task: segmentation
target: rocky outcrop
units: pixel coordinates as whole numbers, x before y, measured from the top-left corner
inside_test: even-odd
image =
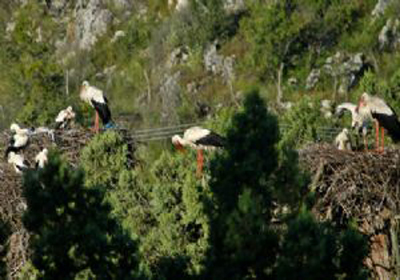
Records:
[[[182,64],[186,63],[189,57],[189,50],[187,47],[183,46],[184,47],[179,47],[173,50],[169,56],[169,57],[166,64],[167,68],[170,68],[176,65]]]
[[[375,17],[383,15],[387,7],[392,1],[393,0],[378,0],[378,2],[375,6],[371,14]]]
[[[161,116],[163,124],[174,124],[178,123],[179,119],[177,112],[177,108],[179,108],[180,104],[180,98],[181,88],[179,84],[179,81],[181,74],[179,71],[173,74],[166,74],[163,80],[159,90],[159,94],[161,99]]]
[[[181,11],[189,7],[190,2],[188,1],[190,0],[168,0],[168,5],[170,9],[175,9],[177,11]]]
[[[355,86],[365,71],[369,66],[363,53],[347,54],[342,52],[338,52],[332,56],[327,58],[324,65],[320,69],[316,68],[311,71],[306,81],[306,88],[311,89],[315,87],[320,79],[321,71],[322,69],[324,74],[332,78],[334,82],[334,90],[339,92],[340,94],[344,94],[348,92],[351,88]]]
[[[400,45],[400,22],[398,19],[392,20],[394,19],[388,19],[385,25],[382,29],[379,34],[379,46],[381,50],[383,49],[387,49],[392,50],[398,48]]]
[[[224,3],[224,8],[226,12],[232,14],[236,14],[244,10],[245,9],[245,5],[244,0],[225,0]]]
[[[227,83],[233,80],[235,76],[234,66],[235,62],[235,56],[226,57],[222,55],[218,54],[218,43],[214,42],[206,48],[203,58],[204,60],[205,69],[215,75],[220,75],[226,83]]]
[[[113,19],[113,15],[109,10],[105,9],[102,0],[90,0],[86,6],[84,6],[79,3],[77,3],[75,14],[75,37],[77,44],[80,49],[90,49],[96,42],[98,37],[104,34],[107,30],[108,26],[112,23]]]
[[[309,90],[314,88],[317,84],[320,78],[321,73],[320,69],[312,69],[312,70],[308,76],[306,80],[306,89]]]

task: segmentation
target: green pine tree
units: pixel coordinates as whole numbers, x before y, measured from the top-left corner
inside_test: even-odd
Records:
[[[277,262],[277,279],[287,280],[302,279],[308,279],[312,280],[323,279],[329,280],[342,279],[367,279],[366,269],[363,266],[362,262],[367,255],[367,242],[363,236],[350,228],[339,233],[330,223],[318,223],[309,211],[303,211],[293,220],[288,225],[288,230],[284,237],[280,255]]]
[[[110,217],[110,206],[104,202],[104,193],[95,187],[89,189],[84,187],[84,173],[80,170],[73,170],[53,152],[46,167],[42,170],[28,172],[24,178],[23,194],[27,201],[28,209],[23,218],[24,224],[31,234],[30,245],[32,252],[32,262],[42,275],[41,279],[70,279],[81,278],[84,274],[91,279],[137,279],[138,271],[137,248],[135,242],[128,238],[114,219]]]
[[[8,238],[10,233],[9,228],[6,223],[1,220],[0,221],[0,279],[6,279],[7,275],[6,257],[8,248],[7,243]]]
[[[212,222],[211,233],[212,251],[207,279],[229,279],[264,278],[269,276],[278,248],[278,242],[277,235],[273,233],[270,226],[273,185],[271,176],[278,167],[278,154],[275,148],[279,135],[277,120],[267,110],[257,91],[253,90],[245,99],[243,111],[234,116],[231,129],[227,133],[225,149],[221,156],[216,158],[211,165],[211,172],[212,178],[210,184],[211,190],[215,198],[215,206],[211,215]]]

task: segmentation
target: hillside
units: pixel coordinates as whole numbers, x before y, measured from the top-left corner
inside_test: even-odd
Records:
[[[14,279],[82,279],[142,279],[228,279],[232,280],[255,279],[387,279],[400,276],[398,212],[399,149],[388,136],[385,154],[365,153],[360,135],[351,130],[353,152],[338,151],[332,144],[335,137],[344,127],[351,128],[350,114],[340,118],[335,115],[335,106],[346,101],[356,103],[363,91],[381,97],[400,115],[400,2],[395,0],[281,0],[0,0],[0,130],[0,153],[4,152],[10,137],[9,125],[15,121],[23,127],[52,127],[59,111],[71,105],[77,114],[73,129],[56,130],[55,135],[34,135],[24,153],[30,162],[42,147],[54,148],[49,169],[28,172],[21,178],[4,159],[0,163],[0,276]],[[194,125],[202,125],[224,137],[224,148],[205,152],[204,174],[195,175],[199,159],[196,151],[189,148],[181,153],[171,144],[170,137]],[[93,123],[93,108],[81,101],[79,95],[83,80],[101,89],[106,95],[117,129],[95,135],[86,129]],[[368,124],[368,148],[373,149],[372,124]]]

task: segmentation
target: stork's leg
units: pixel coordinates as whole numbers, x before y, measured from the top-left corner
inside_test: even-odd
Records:
[[[381,127],[381,138],[382,136],[381,141],[381,151],[383,154],[384,150],[384,136],[385,132],[384,134],[384,129],[385,128]]]
[[[202,173],[202,172],[204,161],[203,151],[200,148],[197,152],[197,177],[201,177]]]
[[[363,136],[364,144],[364,148],[367,153],[368,151],[368,143],[367,138],[364,134]]]
[[[95,133],[98,133],[99,131],[99,115],[97,111],[96,110],[95,121]]]
[[[376,120],[375,123],[375,128],[376,132],[375,141],[375,147],[377,152],[379,152],[379,124]]]

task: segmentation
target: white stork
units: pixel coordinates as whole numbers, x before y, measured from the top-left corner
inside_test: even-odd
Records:
[[[400,123],[395,112],[384,100],[380,98],[375,96],[371,96],[364,92],[360,97],[358,106],[356,110],[361,114],[365,115],[369,115],[375,120],[376,130],[376,147],[377,151],[383,152],[384,148],[384,129],[386,129],[394,142],[400,142]],[[379,131],[379,127],[381,127],[381,148],[379,148],[380,140]]]
[[[62,129],[66,128],[73,119],[75,119],[76,114],[75,113],[73,110],[72,106],[69,106],[65,109],[60,111],[55,120],[57,129],[61,128]]]
[[[197,150],[197,175],[199,176],[201,175],[204,162],[203,150],[210,150],[224,146],[225,139],[221,136],[216,133],[204,128],[196,126],[186,129],[183,135],[183,138],[178,135],[172,136],[172,142],[178,150],[183,150],[183,146],[188,146],[192,148]]]
[[[335,114],[339,117],[343,115],[345,111],[349,111],[351,113],[352,119],[352,123],[351,125],[353,130],[356,130],[359,135],[362,134],[365,149],[368,150],[368,144],[367,137],[366,137],[368,133],[368,123],[371,119],[370,115],[364,114],[360,114],[356,109],[357,107],[358,106],[352,103],[346,102],[337,106]]]
[[[345,128],[336,136],[335,141],[335,146],[336,146],[338,150],[351,151],[352,149],[351,144],[351,140],[349,132],[347,128]]]
[[[28,163],[24,158],[23,155],[17,154],[15,152],[11,151],[8,155],[8,163],[13,165],[14,169],[15,169],[16,173],[20,174],[28,169],[29,164]]]
[[[10,152],[18,152],[26,147],[29,143],[29,137],[30,133],[31,133],[29,129],[24,129],[20,128],[18,124],[14,123],[10,125],[10,130],[15,133],[12,135],[10,140],[9,145],[6,150],[5,154],[6,158]]]
[[[95,119],[95,126],[94,130],[97,134],[99,130],[99,116],[101,119],[103,124],[106,129],[114,127],[114,125],[112,121],[111,114],[108,104],[108,100],[103,93],[103,91],[93,86],[90,86],[88,81],[84,81],[81,86],[80,95],[81,100],[88,103],[94,108],[96,112]]]
[[[36,169],[41,168],[45,168],[43,167],[47,164],[48,158],[48,150],[49,149],[45,148],[37,154],[35,158],[35,165]]]

